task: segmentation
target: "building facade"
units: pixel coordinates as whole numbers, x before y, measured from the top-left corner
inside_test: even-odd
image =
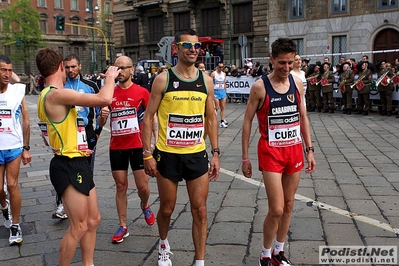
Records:
[[[112,62],[114,55],[114,47],[112,35],[113,29],[113,1],[109,0],[85,0],[87,1],[71,0],[66,1],[58,0],[35,0],[31,1],[32,7],[38,11],[40,15],[40,28],[43,32],[42,39],[46,42],[47,46],[57,49],[65,56],[71,53],[77,54],[80,57],[82,65],[82,73],[89,73],[98,72],[105,68],[107,64],[107,59]],[[66,27],[64,31],[57,30],[55,26],[57,15],[65,16]],[[18,53],[19,48],[14,45],[2,45],[2,52],[6,54]],[[18,63],[13,65],[18,74],[26,71],[27,66],[22,63]],[[31,72],[36,73],[36,67],[33,54],[27,63]],[[5,0],[0,3],[0,9],[6,8],[10,5],[14,4],[18,0]],[[97,27],[100,30],[93,30],[87,27]],[[68,25],[72,24],[77,26]]]
[[[353,58],[360,62],[362,55],[367,55],[370,61],[375,62],[385,59],[394,64],[395,58],[399,56],[399,33],[399,10],[398,1],[390,0],[328,0],[324,1],[314,0],[298,0],[282,1],[274,0],[269,2],[269,16],[271,17],[269,26],[270,36],[270,43],[282,36],[286,36],[296,40],[300,54],[310,57],[312,62],[323,61],[324,57],[328,57],[333,64],[337,64],[341,53],[347,58]],[[393,50],[396,52],[381,52],[385,50]]]
[[[268,1],[264,0],[160,0],[116,0],[114,4],[115,26],[115,50],[117,55],[126,55],[131,57],[135,63],[140,59],[161,59],[155,55],[159,51],[158,42],[165,36],[174,36],[177,31],[189,28],[196,30],[201,37],[209,36],[213,39],[222,39],[223,60],[228,64],[233,64],[243,65],[243,58],[249,57],[253,55],[268,56]],[[240,45],[240,40],[246,39],[244,45]],[[210,43],[209,46],[216,46],[216,43]]]
[[[297,42],[299,53],[311,57],[312,62],[321,61],[328,56],[333,63],[338,63],[339,56],[330,54],[343,54],[347,57],[360,59],[363,54],[368,55],[371,61],[377,61],[386,57],[390,62],[399,53],[373,53],[372,51],[390,50],[399,48],[399,12],[398,1],[388,0],[284,0],[179,0],[116,0],[114,4],[115,24],[115,50],[118,55],[129,55],[135,63],[138,59],[154,59],[159,48],[157,44],[163,36],[173,36],[178,30],[186,28],[193,28],[202,36],[208,36],[223,40],[224,60],[226,64],[242,65],[247,57],[254,58],[263,64],[268,63],[268,59],[271,43],[279,37],[291,37]],[[245,40],[246,46],[241,46],[242,40]]]

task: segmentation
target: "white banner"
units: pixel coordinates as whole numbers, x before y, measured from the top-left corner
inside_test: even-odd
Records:
[[[254,82],[260,78],[259,76],[255,78],[251,76],[234,77],[228,76],[227,75],[226,82],[226,92],[229,94],[249,94],[252,86]],[[392,95],[392,99],[395,100],[399,100],[399,86],[395,86]],[[370,99],[373,100],[380,100],[378,91],[371,91],[370,95]],[[334,98],[342,98],[341,90],[340,92],[338,89],[338,92],[335,90],[333,94]],[[357,91],[353,89],[353,98],[357,98]],[[338,87],[337,83],[334,83],[334,90]]]

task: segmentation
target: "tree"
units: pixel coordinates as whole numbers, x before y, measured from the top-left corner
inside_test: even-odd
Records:
[[[42,38],[43,31],[41,31],[39,26],[40,16],[39,12],[32,7],[31,1],[27,0],[20,0],[0,11],[0,15],[3,19],[3,25],[2,38],[4,41],[4,45],[10,45],[12,46],[11,50],[13,51],[10,56],[15,64],[17,62],[24,62],[25,73],[30,74],[30,63],[31,59],[36,53],[37,49],[46,45],[45,41]]]

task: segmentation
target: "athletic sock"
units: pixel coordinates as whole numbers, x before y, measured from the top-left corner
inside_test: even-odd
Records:
[[[166,248],[166,249],[170,250],[170,246],[168,241],[167,238],[164,240],[160,239],[159,242],[160,245],[164,244]]]
[[[284,249],[284,243],[286,242],[280,242],[276,241],[275,243],[275,247],[274,252],[273,250],[274,255],[278,255],[280,251],[283,251]]]
[[[271,248],[267,249],[264,247],[262,247],[261,257],[267,257],[271,258]]]
[[[196,260],[195,265],[196,266],[204,266],[204,260]]]

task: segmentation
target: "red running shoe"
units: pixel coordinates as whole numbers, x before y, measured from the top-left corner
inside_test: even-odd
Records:
[[[124,238],[127,238],[125,237],[129,236],[129,232],[127,227],[120,226],[117,230],[117,231],[112,238],[112,243],[119,243],[123,242]]]
[[[142,209],[144,216],[145,220],[149,226],[152,226],[155,222],[155,216],[152,211],[150,207],[151,206],[146,207],[148,208]]]

